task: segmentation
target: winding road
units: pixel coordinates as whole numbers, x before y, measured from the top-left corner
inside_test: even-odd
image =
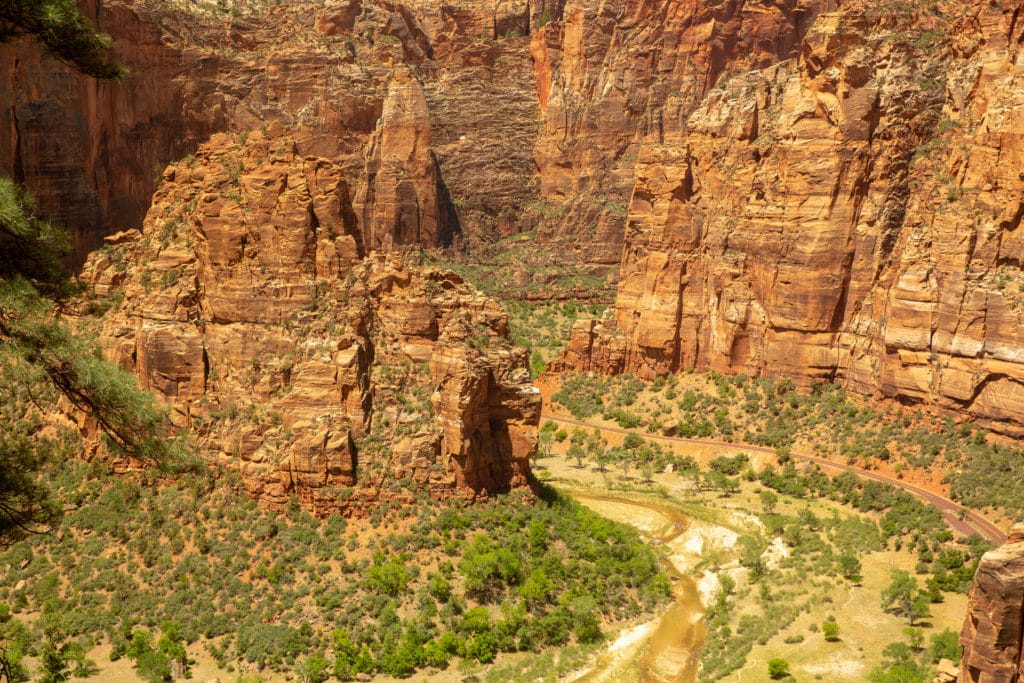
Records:
[[[892,484],[922,498],[939,509],[944,519],[953,531],[966,537],[976,533],[998,545],[1006,542],[1006,535],[998,526],[979,514],[960,505],[945,497],[899,479],[854,466],[836,463],[813,455],[791,452],[793,459],[814,463],[837,470],[851,472],[863,478]],[[732,442],[674,437],[647,433],[610,426],[597,425],[567,417],[544,413],[541,417],[559,424],[583,427],[589,429],[597,428],[603,432],[621,434],[634,433],[652,441],[732,448],[739,450],[776,454],[775,448]]]

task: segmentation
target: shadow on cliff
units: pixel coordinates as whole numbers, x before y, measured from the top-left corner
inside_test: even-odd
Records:
[[[439,202],[438,208],[440,227],[438,238],[439,242],[438,246],[445,248],[451,246],[456,237],[462,237],[462,227],[456,206],[453,202],[450,191],[444,179],[442,169],[436,157],[432,154],[437,180],[437,194]]]

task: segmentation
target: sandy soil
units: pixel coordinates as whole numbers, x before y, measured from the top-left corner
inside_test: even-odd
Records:
[[[578,499],[602,516],[631,525],[649,538],[658,539],[673,522],[667,515],[651,507],[638,507],[639,500],[627,502],[603,499],[589,499],[586,495],[628,497],[623,491],[612,491],[608,483],[610,477],[620,480],[620,476],[577,467],[560,455],[540,461],[549,482],[565,491],[585,493]],[[734,549],[740,535],[734,529],[691,519],[684,530],[662,544],[655,540],[655,544],[663,546],[668,560],[680,575],[699,576],[694,581],[702,603],[706,604],[713,599],[720,587],[719,572],[707,569],[694,571],[709,551]],[[657,620],[625,628],[586,668],[574,673],[570,680],[595,681],[636,681],[641,679],[639,663],[645,654]],[[653,675],[664,680],[673,680],[691,654],[668,646],[652,664]],[[730,511],[726,516],[729,524],[741,530],[761,525],[757,517],[741,511]],[[665,487],[678,486],[679,480],[675,474],[655,474],[655,482]],[[729,566],[719,569],[734,575],[747,571],[737,566]],[[703,614],[694,614],[689,617],[692,622],[699,621]]]
[[[569,681],[585,681],[589,683],[616,683],[629,680],[637,680],[639,673],[636,666],[636,660],[658,624],[657,618],[621,631],[613,643],[606,648],[588,667],[569,674],[564,680]]]

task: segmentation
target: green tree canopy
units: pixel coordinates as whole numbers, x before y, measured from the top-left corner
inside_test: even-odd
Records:
[[[905,618],[912,627],[918,619],[930,616],[928,593],[918,590],[918,583],[908,572],[901,570],[895,570],[891,573],[892,581],[882,592],[882,608]]]
[[[112,454],[132,457],[162,468],[173,468],[187,461],[181,440],[168,438],[167,412],[156,405],[153,396],[139,388],[134,376],[103,360],[93,340],[73,330],[59,317],[77,289],[61,263],[71,242],[67,231],[38,216],[34,199],[10,179],[0,176],[0,423],[5,428],[0,431],[0,543],[10,542],[22,532],[36,530],[53,519],[60,510],[37,475],[46,462],[69,456],[76,445],[78,433],[49,419],[60,407],[81,410],[94,420]],[[107,79],[124,77],[127,72],[109,56],[110,37],[98,33],[73,0],[0,0],[0,43],[23,37],[38,42],[49,54],[88,76]]]
[[[75,290],[74,282],[61,266],[60,258],[69,242],[66,232],[36,216],[34,201],[10,179],[0,177],[0,422],[5,426],[0,432],[0,543],[8,542],[24,531],[36,530],[54,518],[59,509],[35,474],[48,461],[66,458],[75,446],[78,434],[47,419],[61,404],[84,412],[94,419],[108,448],[114,455],[135,457],[149,465],[173,468],[185,461],[182,441],[167,437],[166,411],[157,406],[152,395],[140,389],[134,376],[104,360],[92,339],[73,331],[59,316]]]
[[[40,43],[50,55],[81,72],[92,77],[106,79],[123,79],[127,74],[126,69],[111,59],[109,52],[111,41],[109,36],[97,32],[91,22],[81,14],[74,0],[0,0],[0,42],[7,42],[20,37],[26,37]]]
[[[769,660],[768,665],[769,676],[773,679],[780,679],[789,676],[789,664],[786,660],[779,658],[776,658]]]

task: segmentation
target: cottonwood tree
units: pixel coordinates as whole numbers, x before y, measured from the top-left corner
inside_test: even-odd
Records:
[[[918,583],[908,572],[901,570],[894,570],[892,574],[892,579],[890,583],[882,592],[882,609],[892,612],[907,619],[910,626],[914,625],[917,620],[930,616],[929,599],[927,593],[918,590]]]
[[[786,660],[779,658],[775,658],[768,661],[768,668],[769,676],[774,680],[789,677],[789,664]]]
[[[773,514],[779,501],[778,495],[773,491],[765,489],[760,492],[759,497],[765,514]]]
[[[569,446],[567,454],[569,457],[575,459],[579,470],[583,468],[583,462],[585,455],[584,449],[580,444],[574,443]]]

